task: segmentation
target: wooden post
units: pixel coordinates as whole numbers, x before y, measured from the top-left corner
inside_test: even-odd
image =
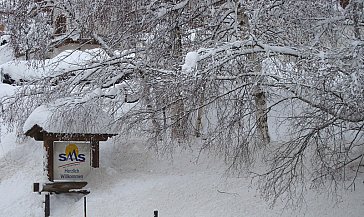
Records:
[[[86,207],[87,209],[86,202],[86,197],[84,197],[84,217],[87,217],[86,210],[87,210]]]
[[[154,213],[154,217],[158,217],[158,210],[155,210]]]
[[[40,184],[38,183],[33,183],[33,192],[38,192],[36,193],[40,192]]]
[[[50,215],[50,194],[45,194],[45,207],[44,209],[45,213],[45,217],[49,217]]]
[[[99,141],[91,141],[91,167],[95,168],[99,168]]]
[[[47,154],[47,166],[46,164],[47,172],[49,174],[47,174],[49,182],[54,180],[53,165],[53,141],[55,141],[51,138],[47,136],[46,136],[44,140],[44,146],[46,150]]]

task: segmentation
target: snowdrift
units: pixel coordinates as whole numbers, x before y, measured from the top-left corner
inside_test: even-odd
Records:
[[[153,211],[158,210],[161,216],[172,216],[176,217],[189,216],[203,217],[238,216],[250,217],[255,216],[330,216],[335,217],[344,216],[357,217],[361,216],[364,210],[363,185],[357,186],[356,191],[350,192],[338,192],[340,196],[338,203],[328,197],[329,192],[318,195],[308,189],[307,195],[301,209],[293,210],[284,207],[284,202],[280,202],[272,209],[260,198],[250,180],[226,175],[226,167],[221,161],[204,153],[200,155],[195,149],[173,150],[173,158],[166,158],[156,157],[154,152],[149,151],[145,148],[147,144],[139,139],[132,139],[126,142],[119,138],[109,142],[100,144],[100,168],[92,171],[88,178],[89,183],[87,187],[91,192],[87,197],[87,216],[96,217],[110,216],[119,217],[142,216],[153,216]],[[43,216],[43,196],[32,192],[32,182],[44,182],[42,143],[31,140],[21,143],[15,143],[15,136],[7,137],[3,136],[1,146],[9,151],[2,155],[0,159],[0,211],[0,216]],[[56,217],[66,216],[70,217],[83,216],[83,200],[81,196],[63,194],[51,196],[51,216]]]

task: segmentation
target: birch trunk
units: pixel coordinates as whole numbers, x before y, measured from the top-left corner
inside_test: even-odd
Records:
[[[257,58],[257,54],[252,54],[247,57],[249,61],[256,65],[253,68],[254,72],[259,80],[256,85],[255,90],[253,94],[256,107],[256,111],[255,111],[257,131],[260,138],[264,144],[270,143],[270,139],[268,126],[267,105],[266,94],[262,88],[260,78],[262,75],[262,69],[261,62]],[[248,37],[250,33],[249,21],[245,13],[245,9],[239,4],[237,7],[236,13],[237,19],[237,23],[239,28],[240,34],[242,40]]]

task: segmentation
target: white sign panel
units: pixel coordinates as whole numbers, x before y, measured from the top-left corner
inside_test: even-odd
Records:
[[[76,141],[78,142],[66,141],[62,141],[58,142],[54,142],[53,145],[54,157],[53,155],[54,169],[54,181],[80,181],[84,180],[89,173],[91,169],[90,163],[91,151],[91,146],[90,142],[82,142]]]

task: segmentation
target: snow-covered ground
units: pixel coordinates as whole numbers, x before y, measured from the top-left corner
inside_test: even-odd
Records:
[[[198,151],[191,149],[175,151],[172,159],[156,157],[154,153],[146,149],[147,144],[141,140],[133,139],[127,142],[122,142],[122,137],[101,144],[100,157],[100,168],[92,171],[88,178],[87,188],[92,192],[87,197],[87,216],[92,217],[114,216],[116,217],[153,216],[153,211],[158,210],[161,216],[175,217],[182,216],[210,217],[233,216],[249,217],[258,216],[309,216],[316,217],[321,216],[340,217],[344,216],[361,217],[364,212],[364,184],[357,185],[355,191],[339,192],[340,196],[339,204],[328,198],[326,194],[318,195],[311,191],[307,192],[306,200],[301,209],[291,210],[284,207],[284,203],[280,202],[272,209],[259,196],[249,179],[228,176],[224,173],[226,168],[221,161],[205,153],[200,156],[197,162]],[[43,166],[43,154],[42,143],[31,139],[22,143],[17,143],[13,134],[4,135],[3,132],[1,146],[3,150],[0,160],[0,216],[43,216],[43,203],[44,196],[32,192],[32,183],[44,181]],[[51,217],[64,217],[83,216],[83,201],[82,196],[68,195],[51,195]]]

